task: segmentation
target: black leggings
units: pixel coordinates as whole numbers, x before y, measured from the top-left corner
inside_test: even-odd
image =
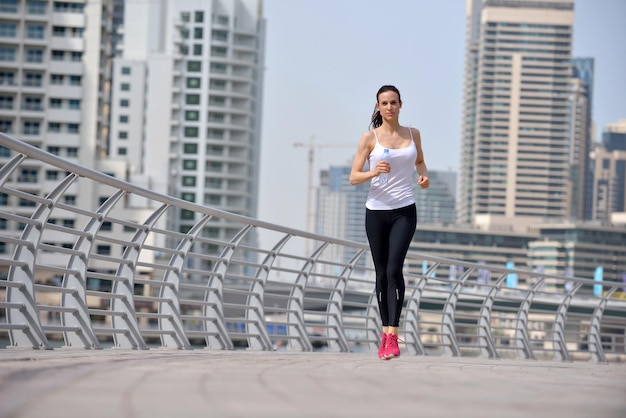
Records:
[[[366,218],[365,223],[366,231],[376,272],[376,293],[383,327],[391,326],[398,327],[404,299],[405,285],[402,271],[405,257],[416,229],[416,208],[414,204],[402,208],[390,210],[374,210],[366,209]]]

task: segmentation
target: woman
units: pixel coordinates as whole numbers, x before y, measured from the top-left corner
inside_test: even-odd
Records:
[[[401,126],[399,122],[399,114],[402,104],[399,89],[390,85],[385,85],[379,89],[376,96],[377,102],[371,119],[370,130],[362,135],[351,169],[350,182],[355,185],[371,180],[370,188],[366,203],[366,216],[365,225],[376,274],[376,293],[383,330],[382,340],[379,350],[379,358],[385,360],[401,356],[398,344],[398,330],[405,290],[404,278],[402,272],[404,260],[416,228],[416,212],[413,188],[413,166],[419,175],[417,183],[423,190],[429,186],[429,180],[422,150],[420,133],[417,129]],[[389,150],[389,162],[382,160],[385,149]],[[368,171],[363,171],[366,162],[369,162]],[[381,175],[388,177],[386,182],[381,181]]]

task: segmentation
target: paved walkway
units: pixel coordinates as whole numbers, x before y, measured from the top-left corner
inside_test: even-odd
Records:
[[[515,417],[626,418],[626,364],[563,363],[554,361],[537,361],[417,356],[406,356],[389,361],[379,361],[374,354],[306,353],[197,350],[187,351],[167,351],[163,350],[133,351],[109,349],[97,351],[56,349],[47,351],[0,349],[0,418],[83,418],[240,417],[244,418],[351,417],[360,418],[377,417],[495,417],[502,418]]]

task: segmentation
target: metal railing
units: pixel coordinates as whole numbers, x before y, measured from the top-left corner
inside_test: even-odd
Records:
[[[377,351],[381,330],[374,293],[374,275],[367,244],[321,236],[206,207],[144,189],[111,176],[65,160],[1,133],[0,145],[12,151],[0,159],[0,294],[0,338],[6,346],[48,349],[66,347],[148,349],[152,347],[279,350]],[[562,360],[620,361],[625,358],[626,302],[611,296],[624,285],[471,263],[409,251],[405,268],[406,292],[401,328],[404,354],[538,358]],[[64,174],[57,182],[48,179],[38,192],[15,181],[24,166],[44,172],[57,171]],[[76,206],[76,193],[83,190],[102,197],[90,207]],[[603,287],[599,296],[593,296],[598,285]],[[309,255],[303,248],[314,248]]]

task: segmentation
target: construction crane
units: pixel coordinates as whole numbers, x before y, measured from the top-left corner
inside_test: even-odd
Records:
[[[312,232],[311,224],[313,216],[312,205],[313,194],[314,188],[313,183],[314,155],[315,148],[338,147],[336,148],[355,147],[356,145],[352,143],[331,143],[319,144],[315,143],[315,136],[311,136],[308,143],[297,142],[292,145],[295,147],[308,147],[308,173],[307,206],[307,210],[306,229],[308,232]],[[307,243],[307,253],[309,253],[308,248],[308,240]]]

